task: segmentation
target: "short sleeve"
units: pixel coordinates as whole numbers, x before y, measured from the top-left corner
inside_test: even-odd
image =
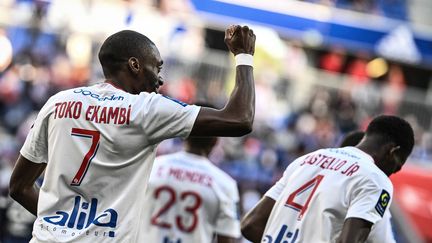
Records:
[[[310,155],[305,155],[295,160],[288,166],[284,172],[282,177],[266,192],[264,196],[266,196],[275,200],[276,201],[282,193],[283,191],[286,187],[288,181],[293,171],[299,163],[305,159],[305,157],[309,156]]]
[[[158,143],[166,139],[176,137],[180,137],[184,138],[188,137],[192,129],[197,116],[200,110],[200,106],[188,105],[171,98],[157,94],[152,93],[149,96],[143,111],[142,124],[144,131],[147,136],[149,141],[154,144]]]
[[[23,146],[20,151],[20,154],[27,159],[35,163],[48,163],[48,127],[49,117],[53,110],[53,103],[51,97],[47,102],[42,108],[39,112],[36,119],[29,132],[27,136]]]
[[[389,211],[384,214],[382,220],[380,220],[375,224],[373,226],[366,242],[369,243],[379,243],[383,242],[388,243],[396,243],[391,225],[391,216],[390,211]]]
[[[364,180],[359,181],[355,186],[356,186],[351,196],[351,200],[349,208],[347,214],[346,218],[360,218],[368,221],[374,224],[383,218],[384,214],[390,206],[392,198],[393,188],[391,182],[386,178],[379,178],[385,175],[379,176],[381,175],[371,174]]]
[[[237,188],[237,184],[233,181],[232,185],[224,188],[225,192],[219,193],[219,200],[220,200],[218,216],[216,222],[215,233],[226,236],[235,238],[239,238],[241,236],[240,227],[239,197],[238,189]]]

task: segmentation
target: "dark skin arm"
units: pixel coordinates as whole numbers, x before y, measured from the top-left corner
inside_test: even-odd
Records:
[[[346,219],[343,226],[341,235],[337,241],[337,243],[356,243],[365,242],[367,239],[373,224],[370,222],[363,219],[357,218],[349,218],[347,219]]]
[[[241,231],[244,237],[250,241],[256,243],[261,242],[264,230],[272,209],[275,203],[274,200],[268,197],[263,197],[253,209],[242,219],[241,226]],[[341,235],[336,243],[358,243],[366,241],[372,227],[372,223],[368,221],[358,218],[348,218],[344,223]]]
[[[275,199],[274,201],[271,197],[264,196],[251,211],[247,213],[244,217],[241,222],[241,231],[243,236],[250,241],[256,243],[261,242],[264,231],[266,224],[275,203]]]
[[[221,235],[217,235],[217,243],[234,243],[238,242],[236,238],[234,238],[226,236]]]
[[[252,66],[241,65],[236,67],[236,81],[235,86],[227,103],[223,109],[219,110],[210,108],[202,107],[199,113],[191,132],[190,136],[242,136],[252,131],[253,122],[255,110],[255,90],[253,72]],[[246,26],[236,26],[232,26],[225,31],[225,42],[231,52],[235,55],[242,53],[254,55],[255,45],[255,36],[252,31]]]
[[[36,216],[37,214],[37,207],[39,194],[39,190],[34,184],[36,180],[41,174],[45,170],[46,164],[44,163],[34,163],[20,155],[16,163],[10,180],[9,189],[10,196],[19,203],[30,212]]]

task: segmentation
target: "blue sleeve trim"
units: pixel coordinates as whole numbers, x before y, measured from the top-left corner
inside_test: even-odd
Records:
[[[162,97],[166,98],[184,107],[188,106],[188,104],[173,98],[165,95],[162,95]]]

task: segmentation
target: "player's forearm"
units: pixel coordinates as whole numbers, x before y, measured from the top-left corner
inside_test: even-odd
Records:
[[[217,243],[235,243],[239,242],[239,240],[235,238],[221,235],[217,235]]]
[[[35,186],[24,188],[18,188],[11,186],[10,191],[10,196],[16,201],[22,205],[23,207],[36,216],[37,214],[37,208],[39,193],[39,188],[38,188],[34,185]]]
[[[262,237],[268,220],[275,203],[274,199],[267,196],[264,196],[257,204],[254,208],[245,215],[241,221],[241,231],[243,235],[247,239],[253,242],[261,242]]]
[[[16,163],[13,171],[11,177],[9,185],[9,192],[10,196],[14,199],[30,212],[35,215],[37,215],[37,208],[39,192],[39,188],[35,186],[35,182],[44,170],[46,166],[46,163],[34,163],[24,157],[25,156],[20,155]]]
[[[258,208],[254,208],[251,212],[247,213],[241,221],[241,232],[244,237],[250,241],[255,243],[256,242],[260,242],[262,238],[264,231],[266,223],[267,223],[268,216],[266,213],[267,218],[263,218],[261,212],[257,212],[260,208],[261,204],[258,204]]]
[[[258,243],[261,242],[262,237],[264,229],[263,227],[256,227],[253,225],[249,225],[246,227],[245,228],[242,224],[242,228],[241,231],[243,236],[248,240],[254,243]]]
[[[338,240],[337,239],[337,243],[361,243],[366,241],[370,232],[371,228],[373,224],[370,222],[360,218],[348,218],[344,223],[341,234]]]
[[[339,238],[337,242],[338,243],[362,243],[366,242],[368,236],[369,230],[368,232],[364,232],[354,235],[347,236]]]
[[[253,73],[253,67],[251,66],[241,65],[236,67],[236,84],[228,102],[224,110],[230,117],[237,120],[239,124],[241,129],[248,133],[252,130],[253,123],[255,111],[255,89]]]

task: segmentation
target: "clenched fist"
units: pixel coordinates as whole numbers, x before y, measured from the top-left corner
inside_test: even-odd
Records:
[[[255,43],[256,37],[252,30],[247,26],[231,25],[225,32],[225,38],[224,40],[230,51],[235,55],[242,53],[249,54],[253,55],[255,50]]]

